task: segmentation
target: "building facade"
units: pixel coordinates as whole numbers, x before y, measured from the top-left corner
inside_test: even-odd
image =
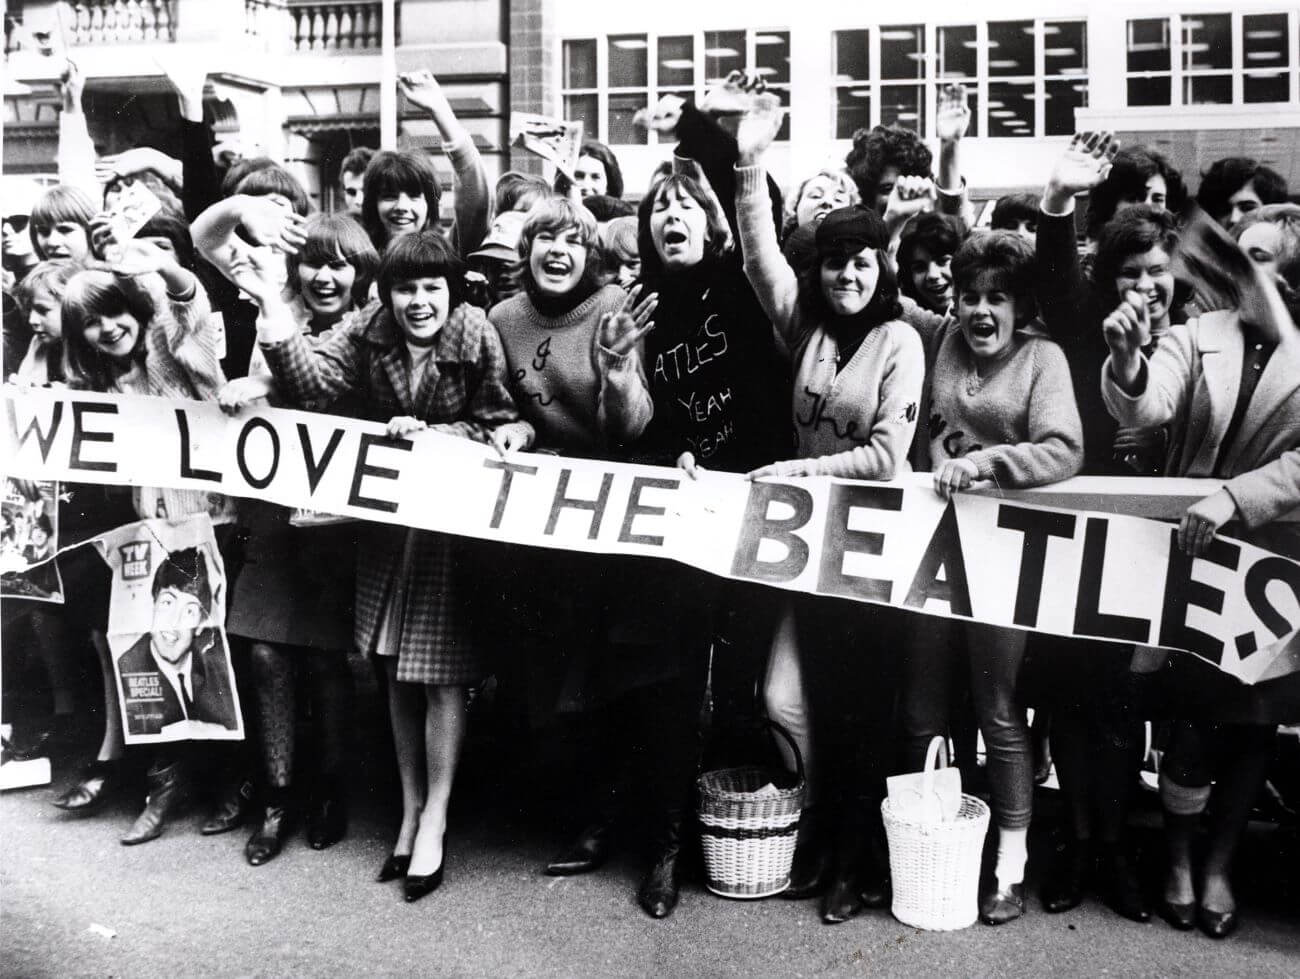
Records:
[[[11,26],[61,33],[87,80],[92,134],[103,153],[143,144],[174,150],[177,112],[156,59],[159,53],[206,63],[212,71],[209,107],[217,131],[289,162],[324,207],[332,204],[338,163],[353,145],[379,146],[384,92],[393,89],[383,58],[384,11],[391,9],[395,70],[428,67],[438,75],[486,158],[491,177],[508,168],[541,171],[540,161],[508,146],[508,118],[513,110],[581,118],[588,134],[612,145],[624,166],[629,196],[638,194],[667,150],[631,124],[635,111],[669,92],[698,97],[734,68],[759,71],[790,112],[768,163],[783,185],[843,157],[857,128],[881,123],[911,127],[932,143],[937,92],[948,81],[962,81],[971,93],[972,131],[963,149],[962,168],[978,197],[1037,188],[1075,128],[1113,129],[1126,142],[1154,145],[1190,177],[1223,155],[1253,155],[1300,185],[1300,5],[1236,0],[1008,0],[979,4],[950,0],[915,0],[904,6],[813,0],[797,5],[785,0],[657,0],[652,4],[551,0],[99,0],[56,5],[48,0],[7,0],[3,170],[8,173],[52,173],[57,122],[56,79],[62,63],[25,47]],[[396,105],[398,145],[429,150],[449,184],[432,123],[405,103]]]
[[[768,161],[779,181],[786,185],[829,161],[842,161],[856,128],[881,124],[911,127],[933,144],[937,91],[949,81],[962,81],[970,91],[973,122],[961,165],[980,196],[1040,188],[1063,144],[1076,129],[1113,129],[1125,142],[1149,144],[1164,152],[1190,177],[1221,156],[1250,155],[1280,170],[1295,187],[1300,178],[1296,150],[1300,132],[1298,5],[1228,0],[1004,0],[975,4],[958,0],[915,0],[905,5],[832,2],[656,0],[651,6],[557,0],[555,28],[559,47],[556,109],[584,121],[588,132],[614,147],[634,188],[643,184],[665,151],[630,125],[634,109],[668,92],[698,96],[734,68],[758,71],[789,108],[789,118]]]

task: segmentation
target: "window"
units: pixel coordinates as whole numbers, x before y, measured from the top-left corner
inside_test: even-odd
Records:
[[[855,130],[879,124],[905,126],[926,137],[934,137],[933,116],[941,87],[954,82],[965,84],[972,117],[969,136],[1022,137],[1038,135],[1068,135],[1074,131],[1074,110],[1088,102],[1086,27],[1085,21],[1018,20],[975,24],[895,25],[833,32],[835,137],[850,138]]]
[[[603,38],[563,40],[562,45],[562,104],[566,119],[583,121],[586,135],[613,145],[644,144],[648,138],[631,124],[635,113],[667,93],[697,100],[734,70],[753,70],[762,75],[784,106],[790,105],[790,36],[788,31],[738,29],[691,33],[610,35]],[[786,119],[777,138],[787,140],[789,123]]]
[[[1212,13],[1129,20],[1127,24],[1127,94],[1129,106],[1221,105],[1294,102],[1294,32],[1291,15],[1285,12],[1252,14]]]

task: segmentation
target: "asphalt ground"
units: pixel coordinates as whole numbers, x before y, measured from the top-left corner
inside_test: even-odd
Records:
[[[311,851],[298,831],[278,860],[255,869],[241,857],[247,829],[214,838],[197,835],[202,807],[173,822],[160,840],[128,849],[116,841],[136,813],[142,792],[138,783],[97,816],[71,820],[48,803],[74,773],[69,763],[56,766],[55,786],[7,792],[0,800],[0,975],[18,977],[108,976],[869,976],[1300,976],[1300,843],[1293,829],[1253,823],[1238,864],[1243,927],[1226,942],[1174,931],[1162,922],[1130,924],[1094,900],[1065,915],[1047,915],[1037,905],[1035,872],[1050,851],[1056,793],[1040,791],[1031,854],[1031,907],[1025,918],[1001,928],[973,927],[950,933],[918,932],[879,910],[834,927],[820,923],[816,902],[722,900],[703,889],[697,869],[688,875],[677,911],[664,922],[647,919],[634,902],[639,866],[635,853],[623,852],[595,875],[548,879],[540,869],[574,827],[565,803],[575,788],[545,743],[475,737],[452,806],[445,885],[413,906],[402,903],[399,885],[373,883],[396,826],[393,774],[372,689],[358,718],[351,829],[346,839],[326,852]],[[1144,876],[1153,888],[1159,881],[1158,822],[1148,797],[1135,830]]]

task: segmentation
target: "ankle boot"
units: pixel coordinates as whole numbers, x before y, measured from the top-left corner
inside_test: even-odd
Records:
[[[868,800],[860,799],[849,804],[853,808],[844,815],[837,837],[829,887],[824,896],[821,908],[823,922],[829,924],[842,923],[854,917],[866,908],[878,909],[888,906],[892,896],[886,851],[883,842],[883,829],[878,818],[871,815],[872,804]],[[880,846],[875,845],[878,834],[882,839]]]
[[[668,815],[652,849],[652,860],[639,888],[637,898],[642,909],[653,918],[662,919],[671,914],[677,904],[679,895],[678,866],[681,849],[681,829],[682,815],[680,811],[674,811]]]
[[[146,777],[149,791],[145,807],[126,834],[119,841],[126,846],[136,845],[156,839],[164,830],[168,820],[178,813],[188,797],[188,782],[187,773],[181,760],[162,767],[152,766]]]
[[[251,779],[240,777],[226,779],[221,794],[213,811],[200,829],[201,835],[217,835],[233,830],[244,824],[252,807],[252,798],[255,789]]]
[[[567,876],[589,873],[599,868],[607,859],[610,849],[611,828],[606,822],[596,822],[585,827],[569,846],[545,867],[545,873],[552,876]]]
[[[1097,883],[1099,894],[1108,907],[1123,917],[1136,922],[1145,922],[1150,919],[1151,911],[1127,854],[1122,844],[1115,842],[1102,844],[1098,851],[1097,872]]]
[[[346,795],[342,790],[337,779],[322,777],[316,786],[307,818],[307,833],[309,845],[316,850],[323,850],[338,842],[346,835],[348,822]]]
[[[1090,840],[1071,839],[1065,845],[1051,871],[1051,875],[1042,885],[1041,898],[1044,909],[1050,913],[1061,913],[1075,908],[1082,902],[1084,889],[1091,860]]]
[[[801,900],[821,894],[829,884],[831,873],[828,832],[823,807],[813,806],[804,810],[800,818],[788,888],[780,895],[787,900]]]
[[[276,787],[267,789],[261,820],[245,846],[246,861],[252,866],[259,866],[270,861],[278,855],[289,832],[292,819],[291,789],[287,787]]]

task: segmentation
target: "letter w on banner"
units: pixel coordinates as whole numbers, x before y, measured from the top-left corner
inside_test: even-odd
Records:
[[[927,473],[885,484],[813,478],[748,482],[736,475],[706,472],[693,481],[677,470],[521,453],[504,460],[481,444],[432,432],[391,440],[378,423],[262,407],[228,419],[215,405],[137,397],[5,388],[7,425],[0,424],[12,474],[29,478],[172,487],[254,498],[323,513],[517,544],[675,560],[720,576],[1003,626],[1188,651],[1249,685],[1300,670],[1300,562],[1221,536],[1206,556],[1191,560],[1178,550],[1171,525],[1139,517],[1033,505],[1034,497],[1169,516],[1220,486],[1209,480],[1078,479],[1010,499],[963,492],[947,503],[934,493]]]

